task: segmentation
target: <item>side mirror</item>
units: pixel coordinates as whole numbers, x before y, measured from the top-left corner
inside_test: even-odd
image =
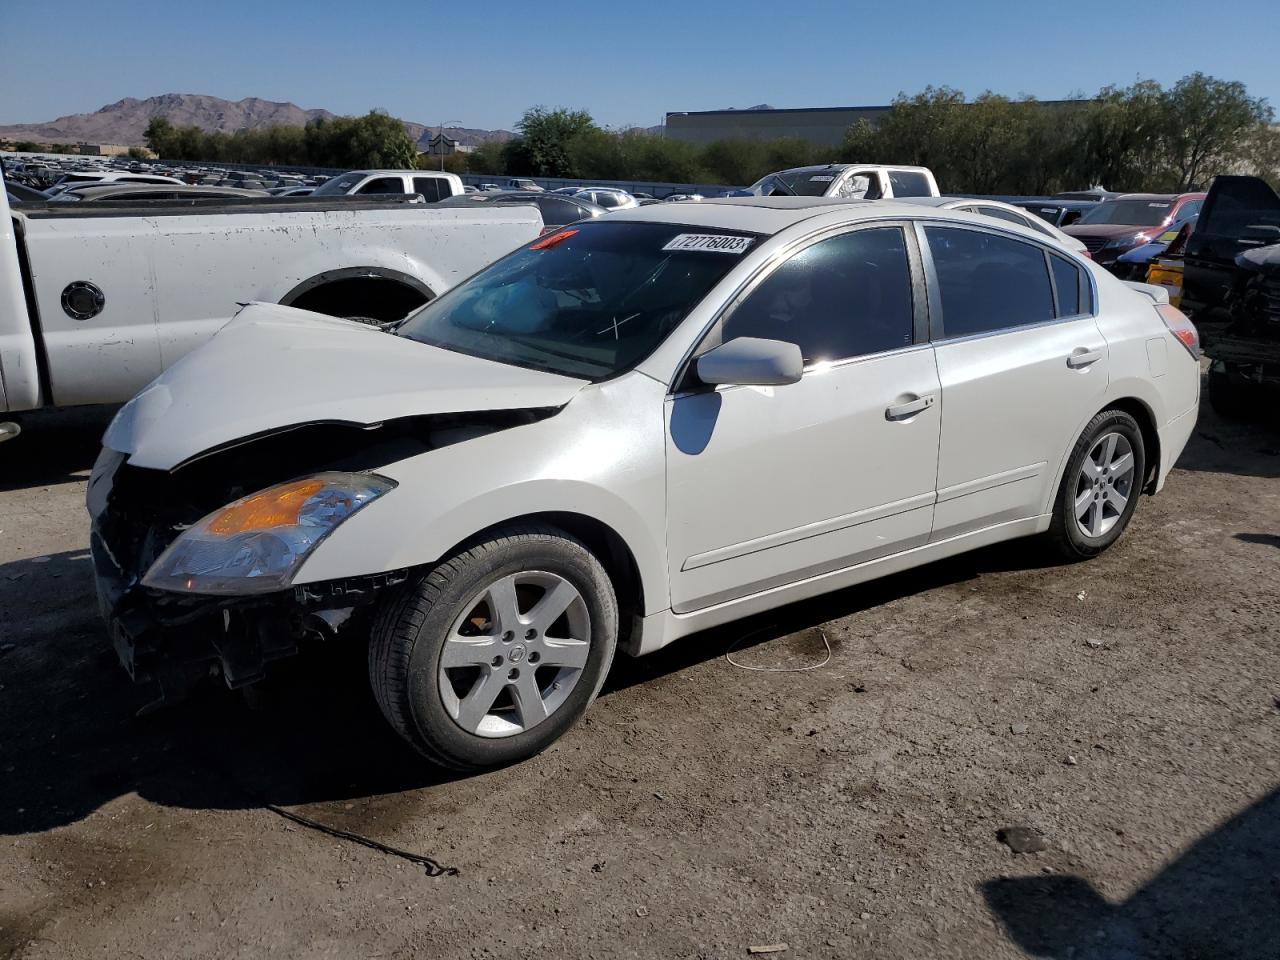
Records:
[[[740,337],[728,341],[700,356],[696,362],[697,375],[702,382],[711,385],[781,385],[799,382],[803,372],[803,359],[800,349],[796,344],[776,340]]]

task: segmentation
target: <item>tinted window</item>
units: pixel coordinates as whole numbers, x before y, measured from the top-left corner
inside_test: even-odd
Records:
[[[450,195],[446,189],[442,190],[446,185],[442,179],[429,177],[415,177],[413,180],[414,192],[422,195],[426,202],[436,202],[443,198]]]
[[[1056,315],[1063,317],[1079,315],[1090,311],[1081,309],[1080,291],[1082,284],[1081,271],[1077,266],[1059,255],[1051,255],[1050,260],[1057,297],[1058,310]]]
[[[941,295],[943,332],[947,338],[993,331],[1052,319],[1054,315],[1052,291],[1042,249],[1032,244],[979,231],[940,227],[925,227]]]
[[[373,179],[360,188],[357,193],[361,195],[378,194],[401,194],[405,191],[401,178],[382,177]]]
[[[799,344],[806,363],[822,360],[837,360],[903,347],[912,343],[913,316],[910,274],[902,229],[894,227],[862,230],[821,241],[797,253],[771,273],[725,321],[721,335],[722,341],[744,336],[780,340]]]
[[[540,196],[534,201],[542,213],[544,224],[549,225],[563,225],[579,219],[583,216],[578,205],[571,201],[556,197]]]
[[[1182,220],[1198,214],[1204,201],[1197,199],[1188,201],[1180,207],[1177,214],[1177,218]]]
[[[933,196],[929,181],[926,175],[920,172],[900,170],[889,170],[888,175],[895,197]]]

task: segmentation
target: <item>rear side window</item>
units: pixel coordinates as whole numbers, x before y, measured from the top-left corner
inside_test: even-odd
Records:
[[[934,264],[941,301],[943,337],[950,338],[997,331],[1053,319],[1055,315],[1053,293],[1043,251],[1033,244],[979,231],[930,226],[925,228]]]
[[[1051,254],[1050,261],[1057,300],[1057,317],[1067,317],[1090,313],[1090,309],[1082,309],[1082,299],[1083,277],[1081,269],[1063,257]]]
[[[439,178],[429,177],[415,177],[413,180],[414,192],[423,196],[424,200],[430,204],[451,195],[447,190],[441,191],[446,182]]]
[[[800,347],[806,363],[840,360],[909,346],[913,339],[913,306],[910,273],[903,231],[896,226],[861,230],[820,241],[796,253],[761,282],[723,324],[722,342],[738,337],[754,337],[795,343]]]
[[[894,197],[920,197],[933,195],[928,178],[925,174],[916,171],[898,170],[889,170],[888,174]]]

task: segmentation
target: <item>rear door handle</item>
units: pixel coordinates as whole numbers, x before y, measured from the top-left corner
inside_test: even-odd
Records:
[[[1098,350],[1092,350],[1081,347],[1075,349],[1068,357],[1066,361],[1068,366],[1072,368],[1084,368],[1102,359],[1102,351]]]
[[[885,418],[889,421],[898,421],[907,419],[925,410],[934,404],[936,398],[932,395],[920,396],[891,405],[885,409]]]

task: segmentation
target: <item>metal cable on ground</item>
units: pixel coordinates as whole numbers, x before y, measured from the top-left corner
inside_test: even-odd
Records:
[[[407,851],[358,834],[328,825],[268,802],[254,790],[246,786],[240,778],[206,748],[202,751],[211,767],[221,772],[225,782],[232,786],[255,806],[302,826],[337,839],[345,840],[388,855],[422,866],[428,877],[459,876],[459,868],[443,866],[432,857]]]
[[[355,833],[330,826],[292,812],[273,804],[263,803],[263,808],[281,817],[308,828],[336,838],[346,840],[386,854],[394,856],[422,866],[428,877],[457,876],[460,871],[455,867],[444,867],[431,857],[402,850]]]
[[[832,648],[824,630],[820,632],[827,654],[821,662],[799,667],[770,667],[745,664],[733,659],[732,652],[752,637],[768,631],[771,627],[766,627],[748,633],[731,643],[724,655],[727,662],[734,666],[747,671],[773,673],[789,673],[804,672],[819,669],[827,665],[832,659]]]

